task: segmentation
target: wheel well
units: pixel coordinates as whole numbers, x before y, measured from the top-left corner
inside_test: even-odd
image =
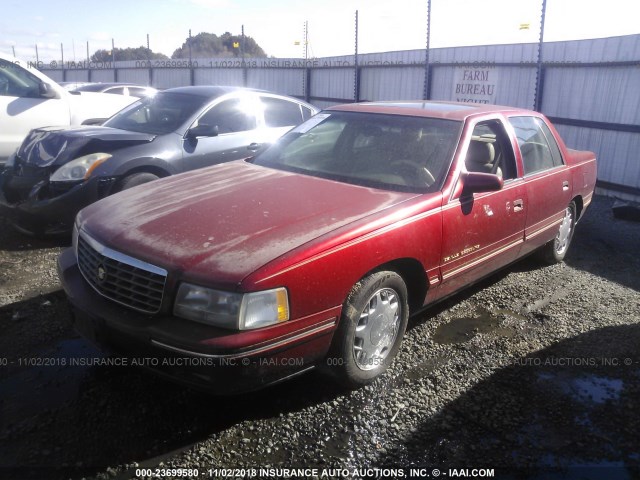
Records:
[[[427,292],[427,278],[422,264],[417,260],[410,258],[401,258],[379,266],[370,273],[377,271],[385,270],[394,271],[402,277],[407,287],[409,309],[410,313],[423,306],[424,299]]]
[[[581,196],[577,196],[571,200],[575,203],[576,207],[576,219],[580,219],[584,207],[583,200]]]
[[[146,166],[141,166],[133,168],[121,176],[121,178],[124,178],[134,174],[141,173],[148,173],[153,174],[161,178],[165,177],[171,174],[162,168],[150,165],[144,165]]]
[[[127,171],[121,175],[117,181],[112,187],[111,193],[115,193],[121,190],[121,185],[123,180],[128,177],[135,174],[142,173],[149,173],[157,176],[160,178],[166,177],[172,175],[164,169],[151,165],[142,165],[144,166],[135,167]]]

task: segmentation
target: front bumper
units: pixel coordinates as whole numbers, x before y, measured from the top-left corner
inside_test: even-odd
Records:
[[[218,394],[232,394],[259,389],[294,376],[312,368],[327,355],[339,313],[339,308],[324,312],[314,322],[301,322],[302,328],[287,334],[246,344],[228,347],[235,343],[231,337],[239,337],[240,333],[215,329],[171,316],[148,316],[119,305],[101,296],[84,279],[78,268],[73,250],[67,248],[58,259],[58,272],[64,289],[72,306],[75,328],[82,335],[106,351],[127,357],[130,365],[139,365],[171,380]],[[210,335],[217,330],[217,337]]]
[[[63,235],[71,232],[76,214],[83,208],[107,195],[116,179],[106,178],[93,178],[74,186],[67,191],[58,195],[53,194],[48,191],[50,187],[46,181],[35,182],[31,179],[13,175],[7,168],[0,176],[0,214],[9,220],[16,228],[24,233],[35,235]],[[26,199],[13,202],[7,199],[9,191],[25,189],[31,187]]]

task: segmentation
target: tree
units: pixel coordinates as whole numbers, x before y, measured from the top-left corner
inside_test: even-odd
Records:
[[[141,46],[137,48],[115,48],[114,51],[103,49],[98,50],[91,56],[90,60],[94,62],[104,62],[113,61],[115,56],[115,61],[137,60],[169,59],[166,55],[159,53],[155,53],[148,48]]]
[[[245,57],[266,57],[267,55],[254,39],[249,36],[244,36],[244,44],[242,36],[234,35],[226,31],[221,37],[211,33],[202,32],[189,39],[188,37],[180,48],[176,49],[171,58],[176,59],[180,59],[189,58],[189,41],[191,46],[191,58],[198,58],[225,57],[241,57],[243,52]]]

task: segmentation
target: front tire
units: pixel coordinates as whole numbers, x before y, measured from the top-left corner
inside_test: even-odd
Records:
[[[160,177],[154,174],[146,172],[141,172],[132,174],[126,177],[119,183],[117,191],[121,191],[159,179]]]
[[[575,227],[577,219],[577,211],[575,203],[572,201],[567,207],[558,232],[555,238],[543,246],[540,251],[540,257],[545,263],[552,264],[559,263],[563,261],[567,253],[575,231]]]
[[[340,383],[350,388],[360,387],[373,381],[386,370],[397,354],[407,325],[408,315],[407,289],[403,280],[397,273],[389,271],[378,271],[364,278],[353,287],[343,306],[343,311],[339,326],[335,333],[332,348],[327,360],[327,364]]]

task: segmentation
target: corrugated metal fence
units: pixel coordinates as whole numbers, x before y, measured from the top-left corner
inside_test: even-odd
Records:
[[[460,69],[488,72],[491,79],[491,103],[531,108],[536,105],[537,44],[517,44],[430,49],[429,66],[425,65],[426,50],[402,51],[359,55],[357,61],[353,55],[315,59],[212,59],[137,61],[95,64],[67,62],[62,65],[41,65],[46,74],[58,81],[133,82],[163,88],[201,84],[242,85],[300,97],[320,107],[359,100],[423,99],[427,79],[426,97],[435,100],[459,100]],[[553,120],[569,147],[595,151],[599,159],[599,190],[603,193],[640,201],[640,57],[640,34],[602,39],[544,43],[540,109]]]

